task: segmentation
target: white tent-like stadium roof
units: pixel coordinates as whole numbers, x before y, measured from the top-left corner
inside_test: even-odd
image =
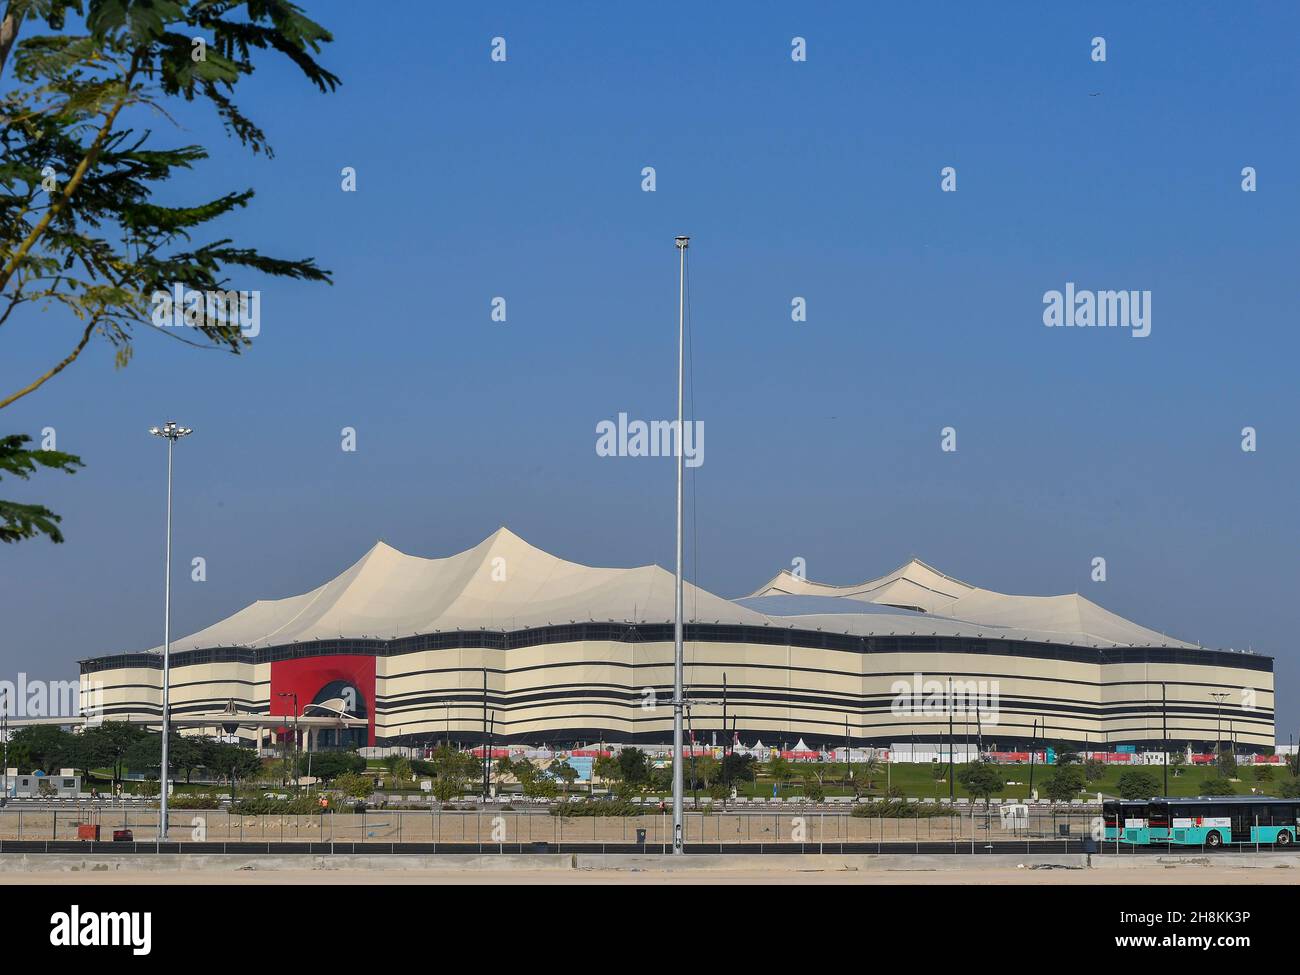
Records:
[[[474,547],[438,560],[407,555],[380,541],[344,572],[308,593],[276,600],[259,600],[222,621],[172,643],[173,650],[236,646],[255,648],[342,637],[388,639],[449,630],[513,630],[586,621],[642,623],[672,622],[674,608],[673,575],[661,567],[597,568],[566,561],[534,547],[503,527]],[[809,582],[784,571],[747,599],[732,601],[687,584],[684,602],[689,622],[810,629],[854,635],[929,635],[1016,639],[1094,646],[1192,646],[1129,622],[1078,596],[1012,596],[981,589],[948,577],[916,560],[893,572],[858,586],[838,587]]]
[[[277,600],[261,600],[207,628],[171,644],[174,650],[227,646],[261,647],[341,637],[395,638],[449,630],[508,630],[585,621],[671,622],[674,615],[674,575],[656,564],[633,568],[597,568],[569,562],[538,549],[503,527],[472,548],[447,558],[433,559],[407,555],[380,541],[343,573],[309,593]],[[686,612],[701,622],[763,625],[767,617],[687,584],[684,595]]]
[[[815,601],[820,605],[864,603],[904,610],[907,616],[899,619],[900,632],[944,633],[938,625],[957,624],[968,632],[971,623],[980,627],[980,636],[997,636],[992,630],[1013,630],[1012,637],[1095,646],[1195,646],[1141,626],[1116,615],[1076,593],[1051,596],[1009,595],[977,587],[946,575],[916,558],[888,574],[856,585],[838,587],[809,581],[784,570],[740,604],[762,611],[772,597],[823,597]],[[824,614],[833,610],[817,609],[807,616]]]

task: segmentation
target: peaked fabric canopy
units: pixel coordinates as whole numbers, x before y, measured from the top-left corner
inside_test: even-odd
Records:
[[[260,647],[339,637],[394,638],[443,630],[472,629],[511,630],[581,621],[671,622],[674,615],[674,574],[654,564],[635,568],[596,568],[569,562],[537,549],[503,526],[475,547],[447,558],[431,559],[407,555],[380,541],[343,573],[309,593],[277,600],[260,600],[218,623],[171,644],[177,650],[225,646]],[[701,622],[763,625],[767,617],[687,584],[684,593],[685,613]]]
[[[655,564],[632,568],[597,568],[569,562],[538,549],[503,527],[469,550],[439,560],[407,555],[380,541],[340,575],[308,593],[276,600],[260,600],[231,616],[172,644],[174,650],[235,646],[255,648],[342,637],[388,639],[449,630],[512,630],[585,621],[644,623],[670,622],[674,612],[673,575]],[[784,571],[747,599],[730,601],[688,584],[684,591],[688,621],[822,630],[855,635],[931,635],[1018,639],[1095,646],[1191,646],[1123,619],[1076,594],[1057,596],[1012,596],[974,587],[914,560],[891,573],[856,586],[837,587],[804,580]]]
[[[882,577],[851,586],[833,586],[801,579],[785,569],[741,604],[768,613],[767,602],[775,597],[800,596],[830,597],[816,601],[820,606],[834,599],[887,606],[911,612],[897,622],[898,632],[942,632],[931,628],[930,622],[977,624],[987,628],[1007,628],[1027,637],[1098,646],[1140,645],[1145,646],[1194,646],[1136,624],[1108,611],[1076,593],[1052,596],[1010,595],[979,588],[946,575],[916,558]],[[824,615],[834,610],[818,608],[807,615]],[[926,614],[919,620],[913,613]]]

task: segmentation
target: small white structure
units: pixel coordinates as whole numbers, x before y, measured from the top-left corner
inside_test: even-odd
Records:
[[[55,776],[49,776],[42,774],[33,773],[29,774],[9,774],[8,779],[8,796],[15,798],[37,798],[42,797],[75,798],[81,793],[81,779],[79,775],[72,774],[62,774]],[[64,773],[72,771],[64,769]]]

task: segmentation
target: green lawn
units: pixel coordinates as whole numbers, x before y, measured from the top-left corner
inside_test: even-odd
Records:
[[[939,768],[940,779],[935,779],[935,766],[928,764],[893,764],[883,767],[873,786],[872,794],[885,796],[889,786],[899,787],[908,798],[945,798],[950,795],[946,764]],[[852,791],[843,785],[845,766],[841,763],[826,765],[792,765],[796,778],[781,787],[780,796],[803,794],[801,775],[824,770],[823,781],[827,795],[851,795]],[[1243,767],[1237,774],[1241,781],[1233,784],[1237,794],[1250,794],[1252,786],[1262,794],[1276,794],[1276,788],[1287,776],[1283,769],[1271,769],[1272,779],[1258,777],[1261,772],[1266,776],[1270,773],[1263,768]],[[1207,767],[1175,769],[1169,769],[1169,794],[1173,796],[1192,796],[1200,794],[1202,782],[1216,773]],[[1028,798],[1030,767],[1026,765],[998,766],[1010,784],[994,797],[1007,798]],[[1126,766],[1108,766],[1101,778],[1087,784],[1087,791],[1078,794],[1079,798],[1095,797],[1097,791],[1109,796],[1116,795],[1119,776],[1126,770]],[[758,783],[742,783],[738,794],[750,797],[771,797],[773,781],[760,773]],[[1045,796],[1045,784],[1055,772],[1055,766],[1035,765],[1033,769],[1034,787],[1041,797]],[[1163,767],[1145,766],[1158,782],[1163,783]],[[957,780],[953,794],[957,797],[970,797]],[[958,774],[964,766],[958,763],[954,768]]]
[[[950,796],[946,765],[939,766],[937,777],[932,764],[892,764],[882,766],[880,774],[873,782],[872,796],[885,797],[890,786],[900,788],[907,798],[945,798]],[[853,795],[852,790],[843,785],[845,767],[843,763],[807,764],[792,763],[793,779],[781,786],[779,794],[784,798],[804,794],[803,776],[820,771],[827,796]],[[1233,783],[1236,793],[1246,795],[1254,788],[1262,795],[1278,795],[1277,788],[1288,776],[1284,768],[1242,767],[1237,774],[1241,781]],[[1202,783],[1216,773],[1208,767],[1187,767],[1180,770],[1169,769],[1169,794],[1173,796],[1192,796],[1200,794]],[[1007,799],[1029,797],[1029,765],[999,766],[1009,785],[994,797]],[[1099,791],[1106,796],[1118,795],[1118,779],[1127,766],[1108,766],[1101,778],[1087,784],[1087,790],[1078,794],[1078,798],[1094,798]],[[760,772],[757,782],[738,783],[738,794],[747,797],[771,797],[773,781]],[[1046,796],[1045,784],[1056,771],[1055,766],[1036,765],[1033,770],[1033,782],[1041,798]],[[176,793],[224,792],[229,785],[189,785],[177,780],[173,787]],[[88,791],[92,784],[104,794],[109,790],[109,770],[94,770],[84,786]],[[252,786],[241,784],[240,793],[259,794],[269,791],[291,791],[277,784]],[[1159,783],[1163,783],[1163,769],[1159,766],[1139,766],[1150,772]],[[957,780],[953,794],[957,797],[971,798]],[[125,786],[128,793],[136,792],[141,784],[129,781]],[[577,786],[572,792],[578,796],[586,790]],[[959,773],[964,766],[958,763],[954,770]],[[389,791],[408,791],[417,795],[418,789]]]

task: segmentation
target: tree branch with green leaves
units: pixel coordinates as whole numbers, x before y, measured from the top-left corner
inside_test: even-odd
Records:
[[[236,101],[237,86],[266,58],[285,57],[322,93],[334,91],[340,80],[316,60],[331,34],[287,0],[8,0],[0,20],[0,77],[12,67],[13,82],[0,97],[0,328],[17,328],[16,309],[59,309],[78,326],[67,353],[14,390],[0,390],[0,410],[34,393],[71,366],[98,337],[113,347],[118,368],[130,363],[136,327],[142,326],[200,347],[240,354],[251,342],[236,314],[205,315],[182,330],[160,328],[154,320],[155,297],[179,287],[188,293],[228,295],[234,273],[330,283],[332,277],[312,259],[268,256],[246,243],[211,233],[220,219],[253,203],[252,189],[238,189],[189,204],[165,205],[155,202],[168,181],[209,158],[203,145],[166,145],[143,123],[155,115],[168,118],[168,102],[207,102],[229,135],[255,154],[273,155],[265,133]],[[39,534],[62,538],[41,528],[49,519],[33,522]],[[26,538],[22,525],[4,523]]]

